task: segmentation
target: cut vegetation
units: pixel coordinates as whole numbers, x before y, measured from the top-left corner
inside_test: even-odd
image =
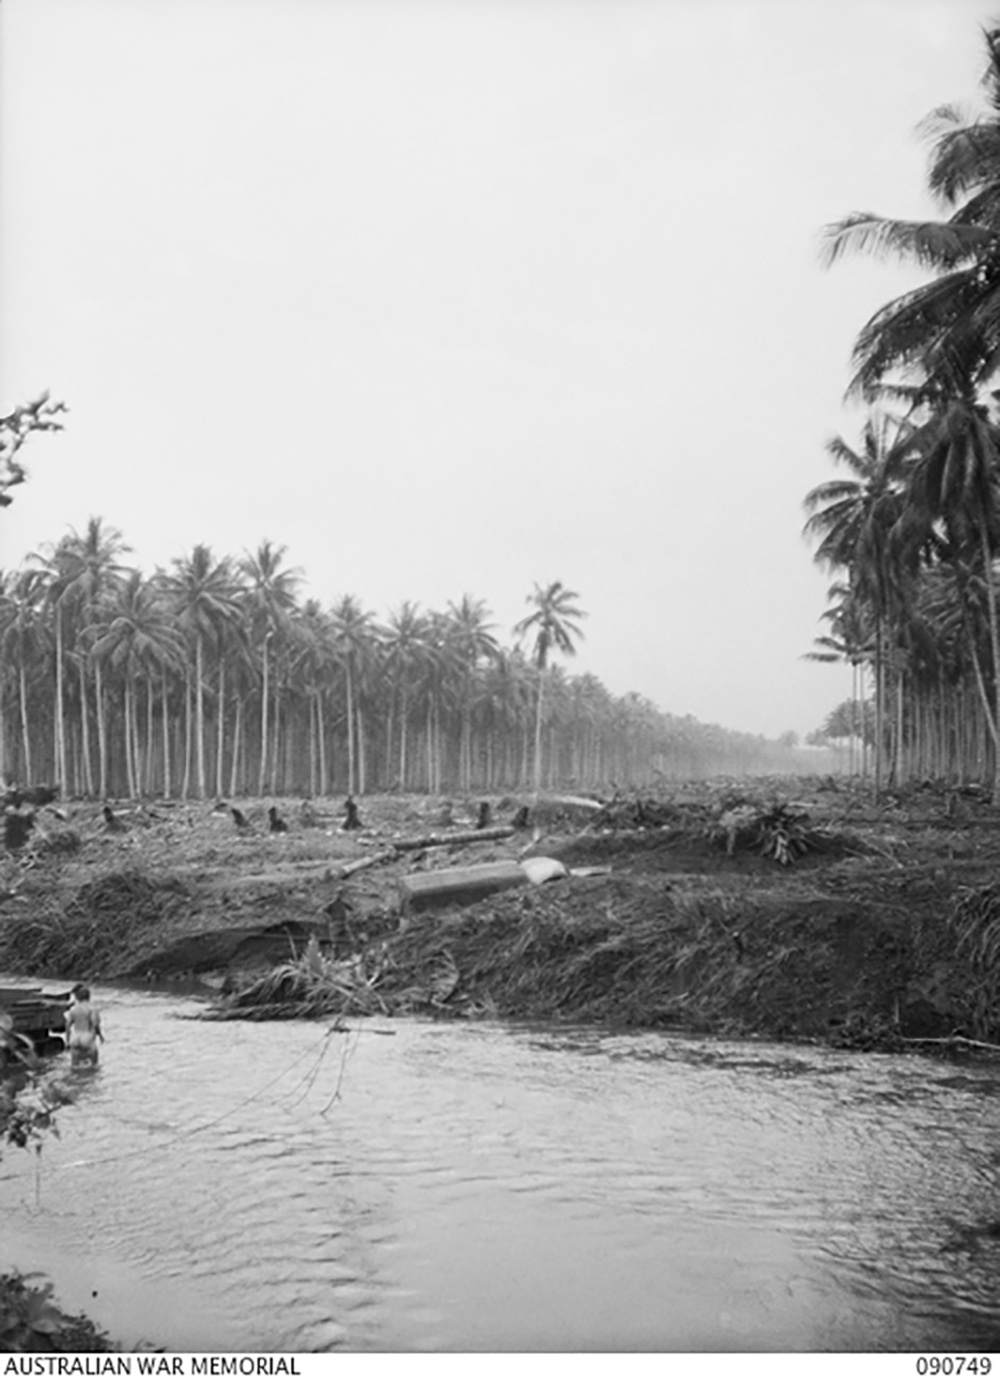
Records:
[[[361,831],[344,831],[338,802],[280,803],[288,831],[269,832],[264,805],[240,803],[253,828],[238,829],[229,813],[191,805],[116,811],[123,828],[109,831],[97,806],[75,806],[62,826],[79,837],[74,851],[27,847],[4,856],[4,899],[0,907],[0,969],[96,980],[201,977],[215,997],[210,1014],[227,1019],[404,1014],[595,1022],[883,1045],[914,1039],[995,1042],[1000,1036],[1000,896],[993,879],[1000,856],[999,815],[977,795],[927,787],[873,808],[862,793],[821,780],[704,784],[571,806],[550,798],[530,808],[513,799],[492,801],[494,829],[441,828],[442,802],[432,798],[366,798]],[[436,904],[406,911],[415,879],[509,875],[522,881],[475,900],[431,885]]]

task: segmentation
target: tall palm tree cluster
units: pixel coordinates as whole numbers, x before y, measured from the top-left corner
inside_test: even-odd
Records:
[[[929,280],[878,310],[857,336],[848,397],[866,405],[867,417],[857,449],[838,437],[828,443],[829,455],[849,473],[808,493],[806,533],[817,541],[815,558],[838,575],[814,657],[848,661],[855,673],[855,700],[871,685],[874,699],[874,773],[877,787],[911,776],[990,780],[1000,794],[1000,640],[998,636],[996,563],[1000,541],[1000,219],[1000,26],[984,33],[986,63],[980,108],[969,113],[950,105],[934,111],[921,126],[930,143],[928,187],[944,213],[939,220],[914,223],[856,212],[826,230],[825,253],[828,264],[853,251],[895,256],[929,270]]]
[[[550,657],[573,653],[583,613],[560,582],[534,589],[514,647],[500,646],[484,602],[467,594],[438,613],[405,601],[382,623],[351,593],[327,608],[301,594],[302,572],[285,564],[285,549],[267,540],[241,559],[218,557],[204,544],[149,576],[127,566],[123,534],[94,517],[82,533],[72,531],[18,569],[0,573],[0,781],[60,783],[70,796],[211,798],[397,790],[444,793],[649,782],[657,773],[678,777],[773,766],[775,744],[664,714],[639,695],[612,696],[594,674],[569,677]]]

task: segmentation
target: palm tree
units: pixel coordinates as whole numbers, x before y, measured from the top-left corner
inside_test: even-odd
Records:
[[[865,737],[862,732],[864,699],[863,668],[866,658],[872,653],[872,630],[867,608],[848,584],[834,583],[828,593],[828,597],[837,601],[821,615],[831,631],[814,639],[814,649],[804,655],[805,659],[824,663],[845,662],[851,666],[851,734],[849,770],[854,771],[855,738],[860,740],[862,777],[866,770]]]
[[[943,530],[948,547],[957,557],[978,558],[986,595],[993,678],[993,704],[984,697],[984,708],[994,747],[994,795],[1000,799],[1000,636],[993,562],[1000,540],[1000,431],[986,406],[967,394],[943,399],[911,437],[913,467],[908,486],[904,529],[914,546],[924,545],[938,524]],[[980,674],[977,681],[982,692],[984,683]]]
[[[933,271],[931,281],[885,305],[864,327],[855,346],[852,390],[872,399],[882,393],[904,397],[911,405],[910,471],[900,535],[911,540],[910,552],[944,534],[952,557],[966,571],[973,556],[983,573],[993,677],[992,703],[980,662],[975,628],[965,597],[969,583],[963,575],[957,582],[976,682],[993,745],[995,793],[1000,796],[1000,646],[992,565],[1000,538],[997,514],[997,469],[1000,464],[1000,435],[992,417],[988,393],[1000,367],[1000,26],[984,31],[987,61],[983,82],[985,106],[972,120],[954,106],[941,107],[924,122],[932,143],[928,175],[928,188],[950,215],[945,220],[910,222],[855,212],[827,230],[827,259],[831,264],[850,250],[893,255]]]
[[[95,619],[103,602],[110,597],[123,578],[125,571],[116,558],[129,550],[119,529],[106,526],[100,517],[92,517],[88,521],[85,533],[81,536],[74,532],[60,544],[70,567],[67,595],[78,606],[81,619],[86,626]],[[94,658],[95,698],[98,738],[98,791],[102,797],[106,795],[107,777],[107,718],[105,709],[100,658]],[[84,736],[84,756],[89,768],[89,755],[86,748],[86,723],[87,713],[83,667],[88,660],[86,642],[82,640],[83,645],[78,648],[81,670],[81,712]]]
[[[308,705],[308,729],[309,743],[308,760],[310,791],[313,796],[326,794],[328,783],[325,717],[323,711],[324,696],[335,660],[330,622],[317,599],[308,599],[294,619],[291,632],[292,660],[290,672],[300,687]]]
[[[262,684],[260,756],[258,783],[258,795],[264,794],[268,764],[270,675],[269,641],[287,631],[301,577],[300,568],[281,568],[287,550],[286,546],[276,546],[266,538],[258,546],[255,553],[246,555],[240,564],[240,571],[249,583],[247,598],[252,633],[261,648]]]
[[[432,793],[441,793],[444,774],[444,740],[442,722],[447,705],[449,688],[456,683],[460,673],[458,650],[451,636],[452,630],[449,618],[438,611],[431,611],[425,619],[422,650],[417,666],[416,690],[422,704],[424,723],[423,731],[427,790]]]
[[[397,775],[401,790],[406,791],[408,762],[408,725],[413,686],[420,667],[427,657],[427,621],[420,613],[416,604],[406,599],[390,616],[383,637],[386,665],[393,691],[399,707],[399,750]]]
[[[871,610],[875,633],[874,662],[876,717],[875,795],[881,792],[883,772],[884,663],[886,624],[901,603],[901,554],[896,527],[903,511],[902,466],[912,434],[906,423],[885,414],[871,414],[864,425],[861,451],[854,451],[839,435],[828,442],[826,449],[835,462],[846,466],[856,478],[829,481],[808,492],[803,505],[810,515],[803,529],[806,536],[820,538],[814,559],[821,564],[849,571],[851,598]]]
[[[47,641],[47,630],[44,623],[43,608],[46,595],[46,577],[42,571],[30,568],[19,572],[4,572],[0,578],[0,664],[3,668],[16,667],[18,704],[21,730],[22,760],[21,780],[30,784],[33,780],[28,684],[29,667],[37,660]],[[0,780],[6,780],[2,756],[3,750],[0,746]]]
[[[966,697],[964,693],[970,664],[981,706],[989,705],[981,669],[983,659],[979,644],[986,622],[985,612],[987,600],[982,580],[974,566],[946,549],[936,561],[924,570],[918,591],[918,614],[925,623],[933,640],[935,680],[930,696],[936,708],[938,775],[952,774],[955,780],[965,780],[969,767],[962,749]]]
[[[147,684],[146,761],[151,757],[153,710],[153,681],[168,669],[183,667],[185,651],[184,637],[171,610],[154,583],[145,580],[139,571],[132,571],[105,608],[101,621],[92,631],[95,637],[93,652],[96,659],[105,661],[122,680],[124,706],[123,727],[128,795],[135,797],[143,793],[146,776],[141,767],[135,686],[143,678]]]
[[[527,779],[527,771],[522,772],[520,748],[530,737],[530,726],[534,696],[533,676],[522,653],[500,648],[484,669],[480,702],[485,713],[487,724],[486,750],[487,754],[487,784],[492,791],[501,785],[516,787]]]
[[[53,710],[54,724],[54,776],[66,791],[69,786],[67,768],[66,745],[64,648],[64,627],[63,612],[60,602],[62,586],[56,575],[56,568],[54,560],[43,573],[46,583],[46,600],[53,613],[55,653],[55,689]]]
[[[195,739],[198,795],[203,799],[207,793],[204,723],[204,655],[206,638],[218,643],[226,625],[235,622],[240,616],[239,589],[229,557],[216,561],[210,547],[197,543],[188,557],[174,559],[172,572],[164,577],[163,584],[172,601],[178,623],[194,644]],[[190,668],[188,668],[188,687],[185,699],[186,744],[183,794],[187,796],[189,787],[191,730],[190,719]]]
[[[535,723],[534,786],[536,794],[540,793],[542,765],[542,714],[545,674],[550,654],[556,651],[568,656],[575,654],[576,648],[573,640],[584,636],[576,621],[588,616],[571,602],[579,598],[578,594],[565,588],[561,581],[556,581],[543,588],[536,583],[526,602],[534,607],[534,612],[520,621],[513,630],[520,639],[532,634],[532,656],[538,676]]]
[[[85,640],[73,638],[73,617],[76,629],[93,624],[100,604],[113,590],[122,577],[124,569],[116,558],[129,550],[119,530],[105,525],[101,517],[91,517],[82,536],[73,529],[40,558],[48,575],[48,598],[54,613],[56,646],[56,772],[65,782],[66,770],[64,699],[64,667],[67,627],[69,623],[71,643],[75,641],[80,693],[81,744],[84,791],[92,796],[95,787],[90,752],[89,715],[86,676],[89,659]],[[99,761],[98,790],[102,796],[106,794],[106,721],[100,663],[94,662]]]
[[[934,271],[934,279],[894,300],[874,315],[861,332],[855,348],[852,389],[872,398],[895,371],[916,371],[922,380],[959,379],[972,388],[985,387],[1000,365],[1000,61],[1000,28],[985,30],[987,64],[983,80],[986,110],[971,121],[956,106],[945,106],[932,113],[924,123],[924,132],[933,140],[927,181],[930,191],[952,215],[944,221],[901,221],[866,213],[853,213],[827,229],[826,259],[830,264],[851,251],[891,254]]]
[[[460,711],[459,772],[459,786],[467,792],[472,789],[471,719],[473,694],[473,684],[479,664],[483,661],[491,661],[498,653],[498,644],[489,630],[492,626],[486,621],[490,612],[483,601],[465,593],[458,605],[450,602],[448,606],[448,637],[455,651],[457,661],[461,667],[459,693]]]
[[[363,751],[363,721],[357,699],[359,683],[372,652],[375,635],[374,613],[364,610],[356,596],[346,593],[332,609],[330,615],[334,646],[345,672],[348,763],[348,793],[364,793]],[[360,776],[358,770],[360,758],[362,768]]]

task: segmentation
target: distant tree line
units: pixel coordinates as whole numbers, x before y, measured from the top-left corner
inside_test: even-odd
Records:
[[[352,593],[327,606],[301,595],[302,574],[285,563],[285,549],[267,540],[241,558],[218,557],[203,543],[150,576],[128,566],[122,533],[93,517],[82,533],[72,530],[19,569],[0,572],[0,777],[9,782],[59,782],[70,796],[220,798],[270,794],[320,795],[394,790],[438,793],[647,784],[659,779],[788,769],[790,755],[773,742],[664,713],[640,695],[613,696],[594,674],[569,676],[551,656],[573,652],[583,612],[560,582],[534,588],[516,646],[502,646],[483,601],[466,594],[443,610],[423,610],[406,599],[382,622]]]
[[[828,443],[828,453],[848,474],[814,488],[806,499],[806,531],[817,543],[816,558],[837,576],[814,657],[849,663],[854,675],[852,698],[856,706],[871,696],[873,764],[876,788],[914,776],[988,780],[1000,796],[1000,641],[996,563],[1000,544],[1000,195],[1000,27],[985,32],[984,108],[971,119],[956,107],[943,107],[928,117],[923,131],[931,140],[928,186],[949,218],[923,222],[891,220],[869,213],[854,213],[827,230],[828,262],[854,250],[899,257],[931,270],[930,281],[881,307],[859,333],[848,396],[866,403],[869,413],[857,448],[838,436]]]

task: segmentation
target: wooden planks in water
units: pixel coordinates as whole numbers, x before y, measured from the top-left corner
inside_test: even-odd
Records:
[[[0,987],[0,1010],[9,1017],[14,1031],[25,1034],[47,1033],[52,1030],[61,1030],[64,1025],[65,1014],[68,1004],[68,997],[43,993],[41,987]]]

